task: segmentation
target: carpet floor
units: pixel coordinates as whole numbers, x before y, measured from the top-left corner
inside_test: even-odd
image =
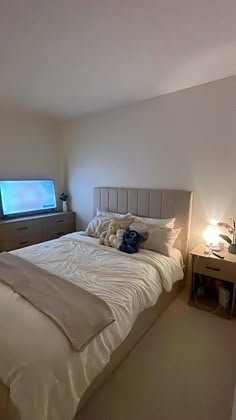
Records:
[[[175,300],[150,330],[129,354],[109,379],[76,417],[76,420],[230,420],[236,379],[236,321],[230,321],[188,306],[186,295],[183,291]]]

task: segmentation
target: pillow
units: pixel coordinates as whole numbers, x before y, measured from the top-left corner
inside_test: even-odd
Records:
[[[174,226],[175,218],[162,219],[154,218],[150,218],[134,216],[134,221],[130,227],[130,229],[136,230],[139,231],[139,224],[141,224],[143,225],[143,229],[145,230],[144,225],[148,225],[146,229],[147,230],[149,230],[149,225],[158,226],[163,226],[171,228],[175,227]]]
[[[149,231],[149,235],[148,239],[144,242],[143,248],[145,249],[154,251],[167,256],[170,256],[170,250],[173,246],[181,230],[181,228],[177,229],[174,229],[166,227],[159,226]]]
[[[127,229],[132,222],[133,222],[133,218],[126,215],[120,215],[120,217],[118,218],[114,218],[113,216],[107,217],[109,216],[95,216],[86,228],[85,233],[86,236],[91,236],[96,238],[100,238],[101,233],[108,229],[109,224],[113,221],[117,222],[122,224],[122,228]]]
[[[120,213],[116,213],[112,212],[104,211],[97,208],[97,213],[95,214],[99,217],[117,218],[121,218],[125,216],[126,217],[133,217],[131,213],[124,214]]]

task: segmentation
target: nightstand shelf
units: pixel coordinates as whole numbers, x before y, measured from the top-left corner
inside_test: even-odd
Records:
[[[236,256],[228,253],[229,252],[225,250],[220,253],[225,257],[223,260],[219,259],[213,255],[208,255],[204,254],[205,246],[203,245],[198,245],[192,252],[192,277],[189,300],[189,305],[225,318],[231,319],[235,314],[236,274]],[[229,301],[228,308],[225,308],[219,304],[219,289],[221,285],[228,290],[230,296]]]
[[[215,297],[206,296],[201,298],[197,298],[197,303],[194,298],[195,297],[191,297],[189,300],[189,305],[197,308],[217,315],[224,318],[231,319],[232,317],[231,310],[229,309],[225,309],[222,307],[220,307],[218,300],[217,301]]]

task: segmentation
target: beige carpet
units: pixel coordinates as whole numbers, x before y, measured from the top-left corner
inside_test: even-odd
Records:
[[[77,416],[75,420],[230,420],[234,390],[236,379],[236,321],[229,321],[188,306],[186,294],[181,293],[153,327],[122,363],[112,376],[89,402],[82,412]]]

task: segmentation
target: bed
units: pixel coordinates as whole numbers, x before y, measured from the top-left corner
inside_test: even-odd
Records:
[[[153,288],[150,293],[146,293],[146,298],[141,297],[138,310],[124,309],[132,314],[131,318],[121,312],[117,313],[117,322],[110,326],[91,343],[79,356],[70,354],[70,363],[66,372],[69,385],[73,382],[76,394],[76,386],[80,387],[80,395],[74,395],[68,400],[68,404],[72,406],[76,403],[80,410],[91,396],[153,324],[174,298],[183,285],[184,280],[176,273],[171,291],[165,292],[161,282],[154,281],[154,267],[149,263],[149,272],[147,278],[153,278]],[[176,217],[175,226],[183,228],[174,247],[181,252],[185,266],[187,261],[188,242],[190,227],[192,193],[188,191],[174,190],[160,190],[113,188],[100,187],[94,189],[94,209],[98,208],[117,213],[130,213],[140,216],[158,218]],[[36,245],[15,252],[20,256],[53,271],[56,262],[60,254],[60,270],[67,266],[65,252],[69,249],[81,259],[83,254],[91,254],[94,261],[104,258],[105,264],[109,264],[110,255],[113,251],[118,268],[123,263],[130,268],[128,274],[129,280],[134,275],[133,284],[140,271],[147,271],[147,263],[146,258],[157,258],[144,252],[131,259],[124,261],[125,256],[116,255],[120,251],[105,249],[94,243],[94,238],[85,238],[78,233],[74,233],[58,240],[49,242],[45,245]],[[20,418],[19,411],[23,413],[26,408],[22,401],[21,395],[22,389],[17,393],[17,386],[15,393],[11,391],[11,399],[9,389],[2,381],[0,381],[0,419],[5,420],[15,420]],[[45,316],[41,314],[40,322],[44,322],[43,327],[48,334],[52,332],[54,344],[45,342],[40,350],[47,355],[56,350],[55,354],[62,354],[62,358],[70,351],[67,341],[60,331],[47,330],[45,324]],[[34,367],[35,371],[31,372],[24,391],[28,393],[27,397],[29,405],[34,403],[34,395],[30,394],[34,387],[33,376],[41,374],[44,381],[46,372],[40,364],[40,358]],[[68,409],[68,415],[63,413],[59,398],[57,402],[60,413],[52,413],[43,418],[34,416],[34,420],[68,420],[72,419],[75,408]],[[177,267],[180,252],[176,251],[172,258],[172,266]],[[165,272],[166,257],[159,258],[158,264],[162,266]],[[36,317],[36,309],[30,308],[29,317]],[[22,416],[23,420],[32,420],[26,412]],[[126,277],[127,288],[126,292],[129,293],[130,285]],[[83,363],[79,360],[74,360],[76,356],[83,358]],[[100,293],[105,297],[107,291],[103,289]],[[12,379],[4,377],[6,384]],[[40,333],[34,338],[40,340]],[[87,287],[85,278],[84,288]],[[42,344],[38,341],[38,348]],[[28,382],[31,386],[27,390]],[[69,267],[67,274],[71,272]],[[137,265],[139,269],[135,272]],[[119,299],[119,294],[115,297]],[[108,336],[104,339],[104,334]],[[20,406],[20,410],[15,408]],[[113,299],[115,295],[111,294]],[[119,308],[123,306],[119,304]]]

